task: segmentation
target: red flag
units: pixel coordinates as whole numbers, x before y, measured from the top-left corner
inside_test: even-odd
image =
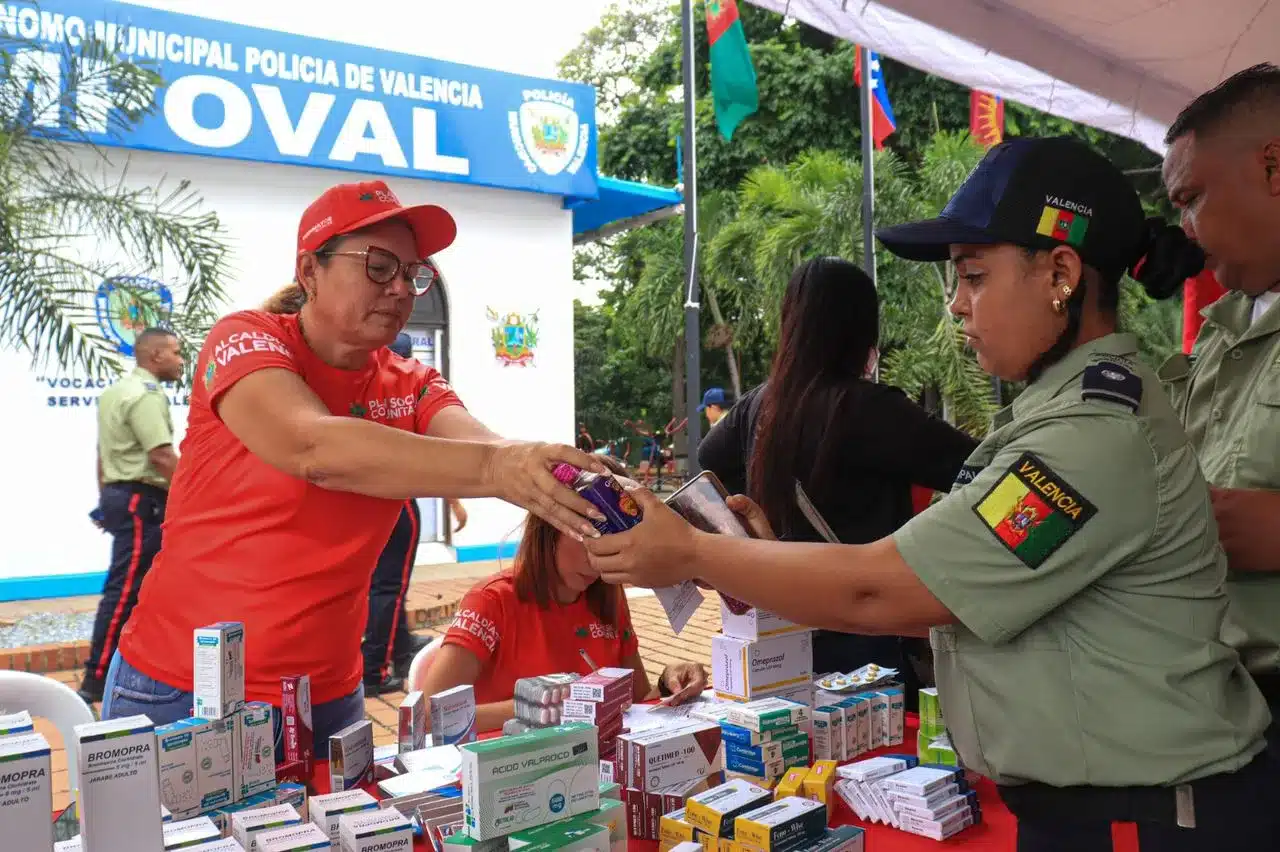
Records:
[[[1206,269],[1194,278],[1188,279],[1184,286],[1183,351],[1188,354],[1193,346],[1203,321],[1200,311],[1220,298],[1226,291],[1217,281],[1211,270]]]
[[[1004,125],[1004,107],[1003,100],[995,95],[977,90],[970,90],[970,130],[972,138],[986,149],[1000,143],[1003,139]]]

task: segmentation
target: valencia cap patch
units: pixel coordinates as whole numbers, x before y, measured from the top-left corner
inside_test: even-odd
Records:
[[[1036,569],[1096,514],[1096,508],[1056,474],[1034,454],[1029,452],[1023,454],[1002,476],[974,507],[975,512],[996,538],[1029,568]]]

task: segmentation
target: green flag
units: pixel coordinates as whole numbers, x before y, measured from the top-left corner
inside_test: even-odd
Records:
[[[758,93],[755,73],[739,14],[736,0],[706,0],[706,13],[711,66],[711,86],[718,129],[726,141],[730,141],[738,125],[758,110]]]

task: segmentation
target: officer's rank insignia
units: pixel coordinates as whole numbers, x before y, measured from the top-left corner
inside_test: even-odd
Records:
[[[1024,453],[974,507],[974,511],[997,538],[1028,567],[1034,570],[1095,515],[1096,508],[1058,476],[1033,453]]]
[[[1085,369],[1081,381],[1081,397],[1087,400],[1100,400],[1119,404],[1136,413],[1139,409],[1143,393],[1143,384],[1141,378],[1126,367],[1116,363],[1103,361],[1089,366]]]

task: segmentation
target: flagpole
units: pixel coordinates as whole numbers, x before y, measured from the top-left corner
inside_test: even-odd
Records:
[[[685,367],[687,422],[687,470],[690,477],[699,472],[697,449],[701,436],[701,423],[698,409],[701,399],[700,376],[700,324],[699,285],[697,271],[698,230],[697,225],[697,190],[695,120],[696,97],[695,88],[695,34],[693,22],[693,0],[681,0],[683,96],[684,102],[683,165],[685,312]]]
[[[874,154],[873,105],[874,92],[872,83],[871,52],[865,45],[859,51],[860,75],[861,151],[863,175],[863,185],[861,213],[863,229],[863,253],[865,270],[875,286],[877,281],[875,252],[874,223],[874,175],[873,158]],[[878,359],[872,380],[878,381],[879,369]]]

